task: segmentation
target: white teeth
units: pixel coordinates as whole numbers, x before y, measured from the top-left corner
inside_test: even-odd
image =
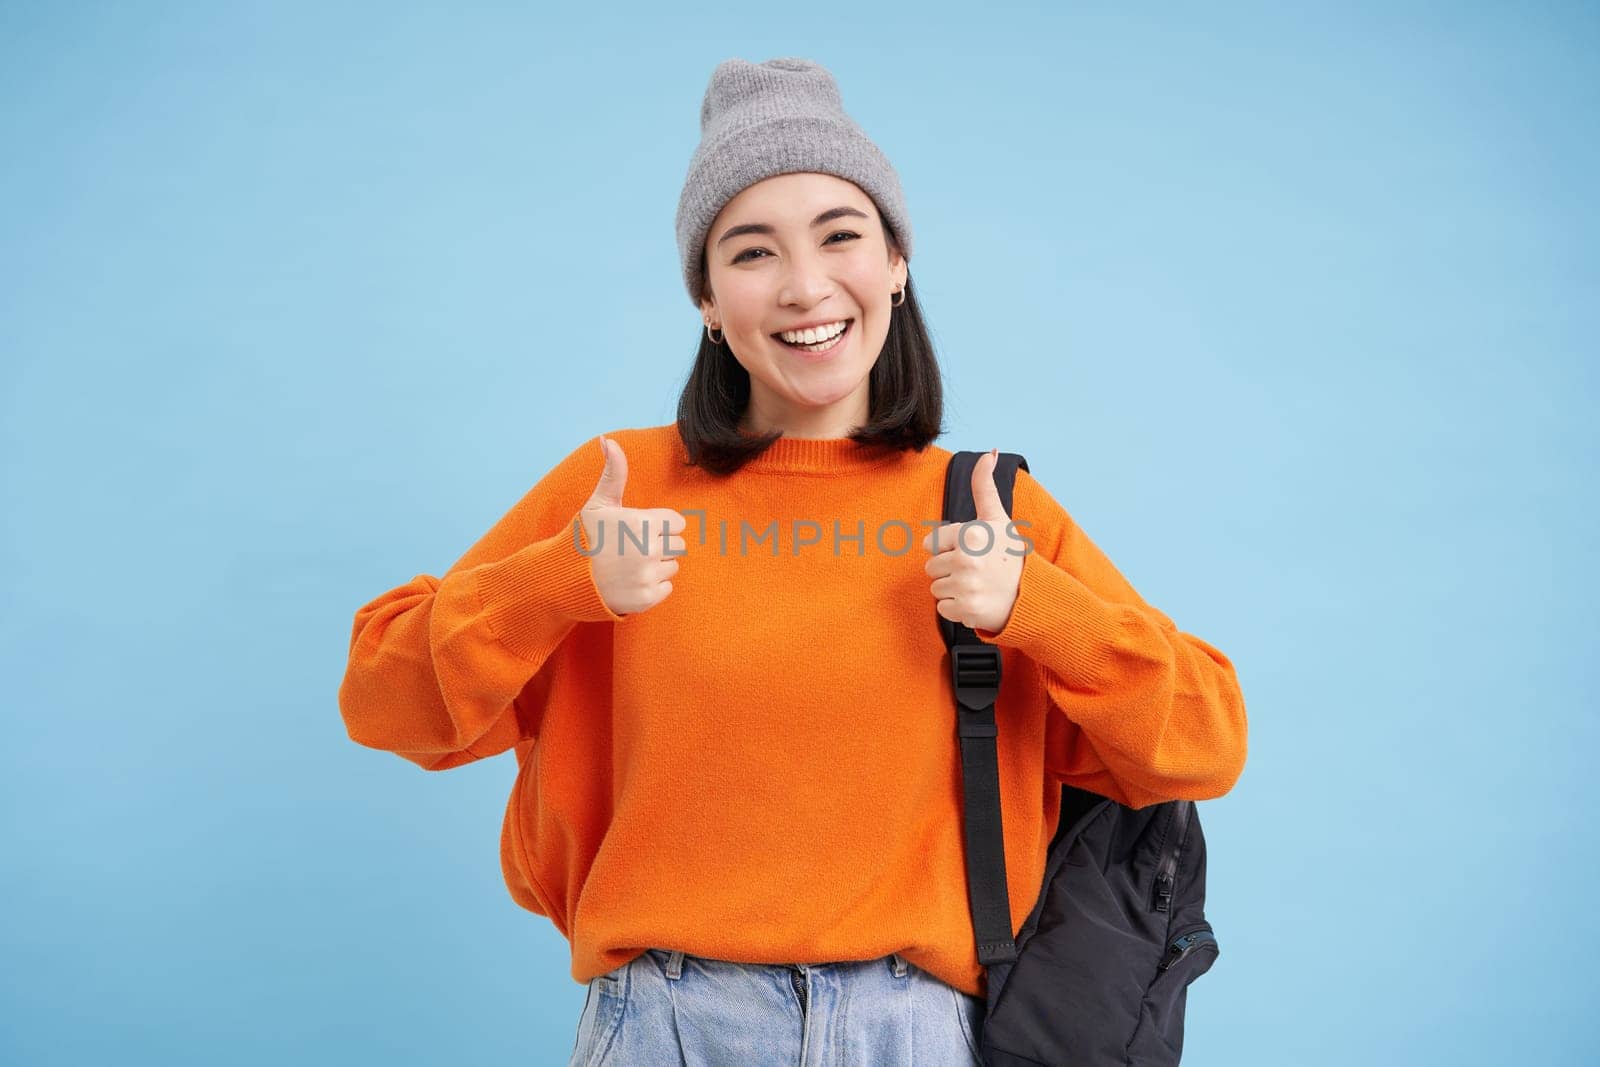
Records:
[[[787,342],[799,344],[813,344],[832,338],[842,331],[846,325],[846,320],[842,320],[825,326],[798,331],[790,331],[782,332],[778,335]]]

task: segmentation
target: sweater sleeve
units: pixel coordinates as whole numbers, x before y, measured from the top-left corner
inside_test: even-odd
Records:
[[[1175,799],[1209,799],[1227,793],[1241,773],[1247,752],[1247,712],[1231,660],[1207,642],[1178,630],[1171,619],[1145,602],[1109,560],[1027,470],[1017,470],[1012,511],[1020,534],[1034,543],[1024,558],[1017,599],[1002,630],[974,630],[984,640],[1018,649],[1038,666],[1051,709],[1067,721],[1049,723],[1047,769],[1056,778],[1136,808]]]
[[[536,735],[543,711],[524,692],[576,623],[617,621],[593,584],[587,539],[577,518],[605,463],[596,437],[563,458],[440,578],[422,574],[364,604],[355,614],[346,669],[337,698],[350,739],[362,745],[394,753],[429,770],[444,770],[496,754]]]

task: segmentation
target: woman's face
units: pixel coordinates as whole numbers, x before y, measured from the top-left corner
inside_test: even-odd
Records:
[[[724,206],[709,229],[705,251],[709,297],[701,303],[704,320],[722,333],[736,360],[751,374],[751,401],[740,425],[748,432],[782,431],[796,437],[841,437],[868,420],[870,371],[884,346],[890,322],[892,294],[907,281],[906,261],[891,245],[872,199],[853,183],[829,174],[805,172],[774,176],[745,188]],[[811,355],[782,341],[777,334],[798,327],[826,324],[824,334],[842,320],[850,325],[829,350]]]

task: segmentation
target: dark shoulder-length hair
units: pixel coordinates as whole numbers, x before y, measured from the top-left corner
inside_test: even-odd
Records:
[[[920,451],[943,433],[943,392],[940,368],[908,274],[901,306],[891,308],[891,320],[883,348],[869,375],[870,400],[868,421],[847,436],[862,444],[887,449]],[[723,476],[735,472],[781,437],[781,432],[758,436],[743,432],[738,426],[752,393],[749,373],[738,363],[726,341],[713,343],[705,329],[700,330],[697,354],[678,403],[677,426],[691,464]]]

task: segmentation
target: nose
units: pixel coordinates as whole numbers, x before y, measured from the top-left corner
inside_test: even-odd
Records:
[[[780,302],[807,307],[814,306],[830,295],[834,287],[828,267],[819,251],[809,251],[790,257],[785,268],[779,295]]]

